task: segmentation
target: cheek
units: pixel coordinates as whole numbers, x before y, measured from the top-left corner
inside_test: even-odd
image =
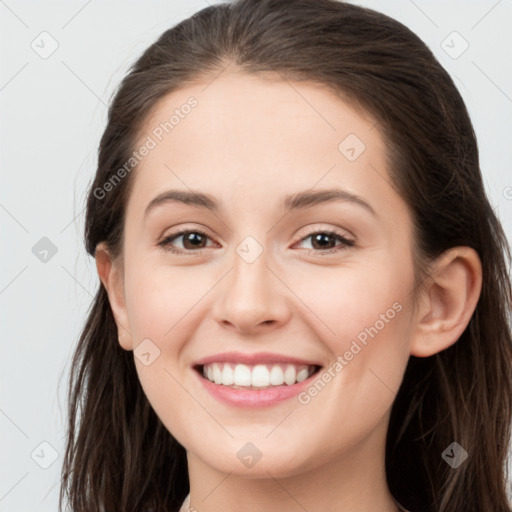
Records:
[[[180,366],[180,353],[190,333],[188,326],[195,310],[193,306],[204,292],[198,290],[196,294],[191,291],[191,280],[186,278],[185,274],[165,266],[157,266],[149,263],[145,265],[139,265],[131,267],[131,279],[125,286],[128,311],[134,344],[134,360],[139,380],[145,394],[154,411],[170,432],[180,441],[186,438],[186,428],[181,421],[177,420],[190,403],[190,397],[181,383],[184,379],[183,370]],[[144,362],[143,352],[150,352],[149,361]]]
[[[131,270],[131,279],[126,285],[126,293],[128,313],[132,330],[139,341],[144,338],[154,339],[155,343],[163,346],[164,340],[168,340],[175,330],[181,327],[180,321],[189,314],[194,306],[205,292],[195,273],[191,269],[185,270],[159,264],[150,263],[133,266]]]
[[[411,268],[403,262],[389,257],[378,260],[374,259],[357,266],[348,264],[344,267],[315,269],[295,280],[291,275],[287,278],[290,286],[301,299],[306,307],[300,310],[317,324],[322,341],[336,354],[340,354],[349,349],[352,340],[357,339],[362,343],[377,336],[384,337],[403,330],[403,322],[407,316],[404,311],[410,300],[410,295],[413,279]]]
[[[339,294],[335,310],[330,309],[330,313],[334,319],[334,329],[337,335],[331,337],[331,348],[341,365],[337,365],[345,393],[349,390],[362,399],[362,403],[366,404],[360,412],[368,411],[367,407],[379,410],[385,403],[390,405],[399,387],[409,355],[408,349],[412,309],[411,292],[413,280],[412,267],[400,267],[395,260],[369,270],[362,275],[353,275],[345,281],[345,292]]]

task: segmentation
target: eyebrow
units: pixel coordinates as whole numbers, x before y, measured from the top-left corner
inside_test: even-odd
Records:
[[[315,205],[336,201],[349,202],[358,205],[362,207],[375,216],[378,216],[372,206],[359,196],[345,190],[339,189],[330,189],[314,191],[308,190],[285,197],[282,203],[282,207],[285,212],[311,207]],[[220,206],[216,199],[212,195],[192,191],[168,190],[163,192],[150,201],[145,210],[144,217],[148,215],[150,211],[161,205],[176,202],[210,210],[213,212],[219,212]]]

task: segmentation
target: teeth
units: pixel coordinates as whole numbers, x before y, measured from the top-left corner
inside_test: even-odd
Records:
[[[218,385],[230,386],[236,388],[243,387],[250,388],[265,388],[275,386],[292,385],[298,382],[302,382],[314,373],[315,366],[286,364],[263,364],[251,365],[227,363],[214,363],[203,366],[203,376]]]
[[[270,383],[273,385],[282,385],[284,381],[284,375],[281,366],[277,365],[273,365],[270,372]]]
[[[297,372],[297,378],[296,376],[297,382],[301,382],[308,378],[309,377],[309,373],[308,369],[302,369]]]
[[[241,364],[236,364],[234,372],[234,384],[238,386],[251,386],[251,371],[249,367],[245,365]]]
[[[230,385],[234,384],[234,372],[230,365],[225,364],[223,369],[222,378],[222,383],[225,385]]]
[[[266,366],[262,365],[255,365],[252,371],[252,376],[251,383],[253,387],[265,387],[269,386],[270,382],[270,374]]]
[[[217,384],[221,384],[223,376],[222,377],[222,372],[218,364],[213,364],[213,378],[215,383]]]
[[[291,385],[295,383],[296,381],[296,370],[294,366],[292,365],[288,365],[285,370],[284,375],[284,380],[287,385]]]

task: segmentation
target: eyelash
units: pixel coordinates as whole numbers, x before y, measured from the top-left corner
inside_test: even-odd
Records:
[[[316,253],[314,254],[321,255],[335,253],[354,246],[355,242],[346,238],[335,231],[323,230],[315,231],[300,239],[299,242],[302,242],[315,235],[322,234],[334,237],[343,243],[339,246],[333,248],[322,250],[308,249],[307,254]],[[192,233],[199,234],[207,238],[211,238],[206,233],[200,229],[194,229],[192,230],[185,230],[169,235],[157,244],[165,249],[164,250],[168,251],[174,254],[183,254],[200,253],[207,248],[202,248],[198,250],[182,249],[178,249],[172,248],[171,243],[172,241],[181,236]]]

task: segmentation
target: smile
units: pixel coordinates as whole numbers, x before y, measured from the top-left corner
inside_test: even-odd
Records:
[[[253,357],[245,357],[246,362],[241,364],[239,356],[228,357],[232,361],[212,360],[214,358],[208,358],[193,366],[194,372],[205,390],[216,400],[226,405],[247,408],[255,408],[270,407],[288,399],[294,398],[310,385],[323,366],[316,364],[306,364],[302,361],[291,362],[288,357],[288,361],[271,362],[270,357],[259,357],[259,362]],[[246,361],[251,358],[251,362]]]
[[[206,364],[199,368],[204,378],[218,385],[228,386],[234,389],[267,389],[285,385],[290,386],[308,379],[312,375],[320,368],[316,365],[301,365],[277,363],[273,364],[259,364],[253,365],[241,364],[237,364],[229,362],[215,362],[217,363]]]

